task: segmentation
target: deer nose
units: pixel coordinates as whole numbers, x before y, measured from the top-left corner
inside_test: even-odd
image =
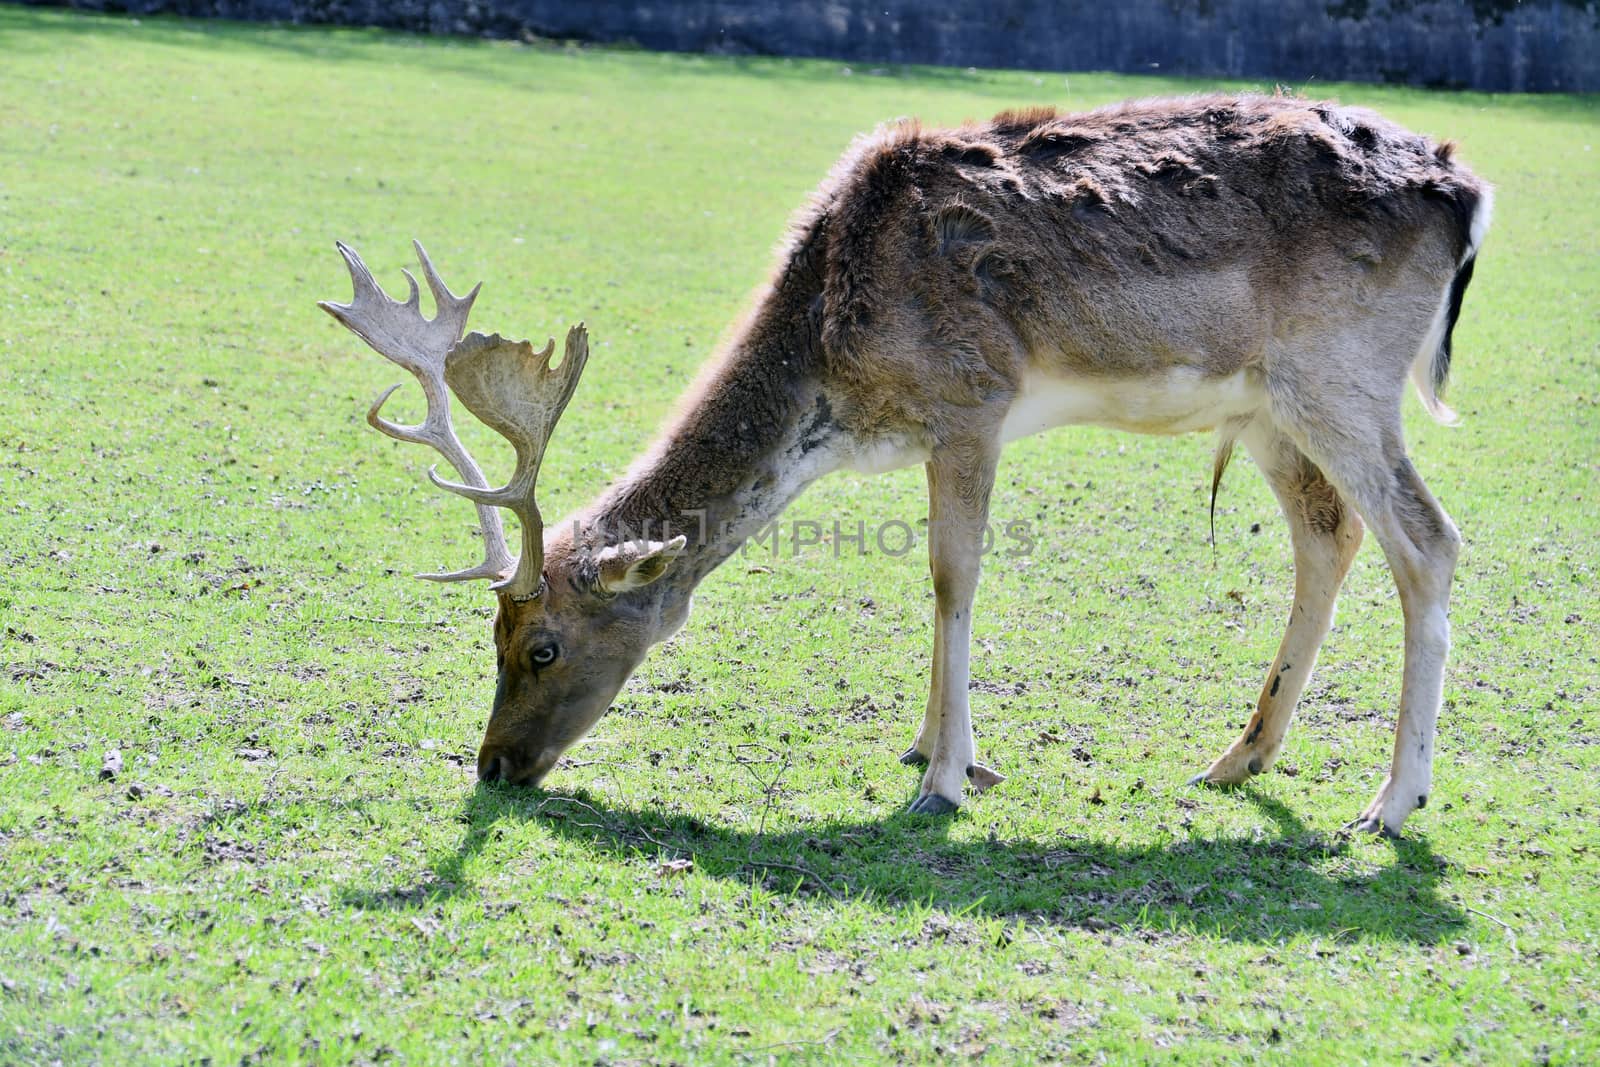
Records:
[[[501,783],[512,785],[537,787],[559,759],[560,749],[543,749],[531,761],[515,748],[490,748],[486,746],[480,750],[477,767],[478,779],[484,783]]]
[[[482,752],[479,757],[477,770],[479,781],[486,783],[494,783],[510,780],[513,769],[512,761],[507,755]]]

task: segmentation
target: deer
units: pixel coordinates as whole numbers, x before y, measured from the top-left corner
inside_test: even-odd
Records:
[[[413,241],[437,315],[423,316],[414,275],[406,302],[390,299],[352,249],[338,245],[355,287],[352,302],[319,305],[378,352],[418,377],[428,408],[420,425],[398,425],[379,414],[395,385],[370,405],[368,423],[389,437],[436,448],[461,480],[429,479],[476,504],[485,557],[462,572],[418,575],[436,581],[488,580],[495,595],[496,691],[476,765],[479,782],[536,787],[606,711],[649,650],[685,625],[697,585],[821,477],[846,468],[869,473],[922,464],[929,493],[928,549],[934,602],[931,676],[922,724],[899,761],[922,771],[911,813],[942,816],[1005,779],[978,761],[968,696],[973,611],[998,460],[1007,442],[1067,424],[1092,424],[1145,434],[1215,433],[1210,507],[1236,444],[1242,444],[1269,484],[1289,527],[1294,569],[1292,605],[1279,647],[1245,729],[1192,783],[1235,787],[1272,768],[1332,620],[1338,591],[1370,527],[1392,572],[1404,617],[1404,660],[1391,765],[1373,799],[1344,829],[1393,836],[1428,799],[1449,636],[1448,605],[1461,536],[1408,457],[1401,417],[1408,380],[1434,420],[1456,421],[1443,399],[1454,329],[1491,212],[1491,188],[1455,160],[1455,145],[1413,134],[1368,110],[1278,93],[1134,101],[1076,114],[1035,107],[939,130],[901,119],[858,138],[791,223],[772,274],[656,440],[618,480],[570,519],[546,528],[534,499],[545,448],[589,358],[586,326],[569,329],[563,352],[464,329],[479,287],[458,298]],[[492,488],[451,427],[450,395],[512,445],[516,466],[506,486]],[[499,510],[520,520],[521,553],[510,556]]]

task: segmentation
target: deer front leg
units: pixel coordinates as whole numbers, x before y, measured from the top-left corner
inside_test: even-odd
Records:
[[[1001,781],[1001,777],[976,762],[968,696],[971,620],[998,452],[996,442],[986,441],[938,450],[927,465],[930,494],[929,529],[930,562],[935,594],[934,660],[928,709],[914,751],[928,758],[919,795],[909,809],[918,814],[943,814],[956,810],[964,796],[964,784],[970,780],[978,793]]]

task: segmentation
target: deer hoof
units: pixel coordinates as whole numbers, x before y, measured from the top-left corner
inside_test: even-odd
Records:
[[[971,783],[975,794],[980,794],[1004,781],[1003,776],[981,765],[973,764],[966,768],[966,776]]]
[[[1254,775],[1261,773],[1261,763],[1258,756],[1242,767],[1235,762],[1226,767],[1220,766],[1225,762],[1221,759],[1205,770],[1189,779],[1187,785],[1194,787],[1211,788],[1226,790],[1243,785]]]
[[[1212,777],[1209,770],[1200,773],[1189,779],[1186,784],[1191,787],[1224,790],[1231,790],[1241,785],[1243,781],[1235,781]]]
[[[931,793],[919,797],[911,804],[908,810],[912,814],[936,816],[946,815],[955,812],[959,805],[935,793]]]
[[[920,767],[924,766],[929,762],[929,758],[913,746],[899,757],[899,761],[902,765],[916,767]]]
[[[1390,840],[1397,841],[1401,840],[1401,834],[1391,828],[1379,817],[1375,815],[1365,815],[1342,826],[1343,832],[1348,833],[1354,832],[1378,835]]]
[[[1416,809],[1426,805],[1426,789],[1401,788],[1390,778],[1386,778],[1373,800],[1358,816],[1344,827],[1344,832],[1379,834],[1391,840],[1400,840],[1401,828],[1408,816]],[[1414,799],[1416,804],[1408,803]]]

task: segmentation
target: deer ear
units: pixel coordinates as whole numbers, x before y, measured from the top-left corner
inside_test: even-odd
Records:
[[[667,542],[651,541],[632,541],[606,548],[597,555],[600,589],[609,594],[617,594],[648,585],[661,577],[684,550],[687,542],[682,534]]]

